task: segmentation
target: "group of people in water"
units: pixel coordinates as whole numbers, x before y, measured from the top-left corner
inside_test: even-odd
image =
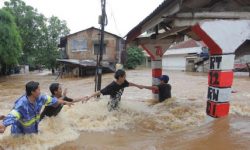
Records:
[[[68,97],[67,96],[67,89],[63,93],[62,86],[58,83],[52,83],[49,88],[52,96],[41,94],[40,89],[39,82],[31,81],[26,84],[26,93],[16,100],[14,106],[10,112],[7,116],[0,115],[0,120],[4,120],[0,124],[0,133],[4,133],[6,128],[11,125],[11,133],[15,135],[26,134],[38,133],[38,127],[39,123],[44,117],[48,117],[55,116],[60,112],[64,105],[70,106],[77,102],[86,102],[92,98],[102,95],[110,95],[110,100],[107,105],[109,111],[119,110],[119,106],[124,89],[124,88],[133,86],[142,89],[147,89],[151,90],[154,89],[159,91],[159,103],[171,97],[171,85],[167,82],[169,82],[169,78],[167,75],[163,75],[159,78],[160,84],[156,86],[148,86],[140,85],[130,82],[126,81],[126,73],[123,69],[118,69],[114,75],[115,81],[112,82],[104,88],[96,92],[91,95],[73,99]],[[40,113],[41,109],[45,105],[42,113]]]

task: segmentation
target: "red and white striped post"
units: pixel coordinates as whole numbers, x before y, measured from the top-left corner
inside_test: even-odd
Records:
[[[159,77],[162,75],[162,59],[158,60],[153,60],[151,61],[152,75],[152,85],[159,85],[160,83]],[[158,101],[159,97],[159,91],[157,89],[153,89],[152,91],[153,95],[153,99],[157,99]]]
[[[210,56],[210,69],[208,77],[208,86],[209,84],[207,98],[208,99],[207,103],[207,107],[206,109],[207,115],[217,118],[218,117],[222,117],[228,115],[229,111],[229,105],[230,107],[229,101],[231,93],[231,88],[233,81],[233,72],[232,70],[234,66],[234,54],[226,55],[213,55],[211,51]]]
[[[150,46],[146,47],[146,46],[142,44],[142,48],[150,55],[151,59],[152,76],[152,85],[158,85],[160,84],[160,80],[158,79],[162,74],[162,57],[167,48],[171,44],[167,45],[153,45],[155,46],[150,45]],[[154,99],[159,100],[159,91],[155,89],[152,90],[153,98]],[[151,48],[149,49],[148,47],[149,47]]]
[[[219,20],[215,21],[206,22],[199,24],[195,25],[192,29],[204,42],[209,47],[210,51],[210,68],[208,76],[208,83],[207,104],[206,111],[207,115],[216,118],[227,116],[229,112],[230,103],[229,103],[231,92],[231,88],[233,81],[233,72],[232,70],[234,66],[234,60],[235,56],[234,53],[237,48],[250,36],[250,21],[243,20],[237,21],[230,21]]]

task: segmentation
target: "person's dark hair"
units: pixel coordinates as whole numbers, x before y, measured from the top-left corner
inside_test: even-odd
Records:
[[[120,69],[116,71],[114,75],[114,78],[118,80],[120,76],[121,77],[122,77],[126,74],[124,70],[122,70]]]
[[[55,91],[57,91],[60,85],[59,83],[52,83],[49,88],[52,95],[56,94],[55,93]]]
[[[26,83],[26,92],[27,96],[31,96],[32,95],[32,91],[36,91],[34,90],[38,89],[39,85],[39,83],[34,81],[29,81],[31,82]]]

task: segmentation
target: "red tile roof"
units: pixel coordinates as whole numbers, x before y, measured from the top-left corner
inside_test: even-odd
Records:
[[[192,40],[188,40],[183,42],[178,43],[168,49],[178,49],[185,48],[200,47],[205,47],[206,46],[204,42],[202,41],[197,41],[190,39]]]

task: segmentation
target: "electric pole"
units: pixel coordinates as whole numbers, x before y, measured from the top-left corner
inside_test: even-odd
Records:
[[[102,64],[101,64],[103,57],[104,41],[104,28],[106,24],[107,26],[107,18],[105,9],[106,5],[106,0],[101,0],[101,4],[102,14],[100,18],[99,16],[99,22],[101,25],[101,33],[100,37],[99,52],[97,55],[98,55],[99,53],[99,57],[97,56],[97,61],[96,76],[97,74],[96,82],[95,91],[99,91],[101,89],[102,73]]]

